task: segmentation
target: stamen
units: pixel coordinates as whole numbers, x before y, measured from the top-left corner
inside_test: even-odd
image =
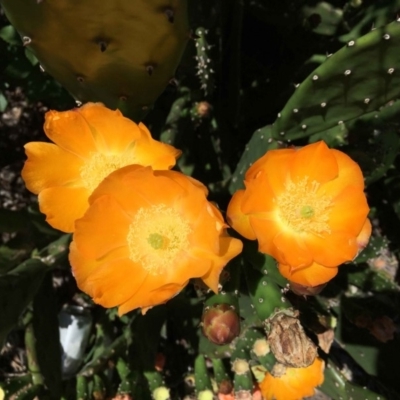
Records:
[[[277,197],[278,215],[283,224],[288,228],[300,233],[311,233],[319,235],[325,233],[330,233],[330,228],[328,223],[330,210],[332,205],[332,201],[330,197],[320,193],[317,193],[320,185],[317,181],[309,182],[309,177],[306,177],[296,183],[289,181],[286,185],[285,190],[281,195]]]
[[[128,165],[135,164],[135,158],[134,153],[130,152],[125,154],[111,154],[93,153],[88,161],[81,167],[80,175],[85,187],[91,191],[93,191],[101,182],[105,178],[111,173],[118,169]]]
[[[129,228],[127,239],[130,256],[130,259],[136,263],[140,263],[144,269],[148,271],[150,275],[158,275],[166,273],[168,270],[174,268],[177,259],[189,246],[189,241],[188,237],[192,230],[188,222],[174,209],[163,204],[158,205],[154,205],[148,208],[140,208],[135,215]]]

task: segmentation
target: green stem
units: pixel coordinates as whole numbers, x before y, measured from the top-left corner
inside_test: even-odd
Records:
[[[32,313],[33,312],[29,311],[26,320],[30,320],[26,326],[25,333],[25,342],[27,357],[28,368],[31,373],[32,377],[32,381],[34,385],[44,385],[44,379],[39,366],[37,357],[36,346],[36,340],[33,327],[32,318]]]

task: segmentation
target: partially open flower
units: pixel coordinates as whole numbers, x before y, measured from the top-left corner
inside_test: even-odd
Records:
[[[70,253],[70,263],[79,288],[91,296],[95,302],[105,307],[119,306],[119,315],[140,307],[143,310],[165,302],[180,292],[191,278],[201,278],[208,287],[217,293],[220,272],[228,261],[241,252],[242,242],[227,235],[226,226],[218,209],[206,199],[207,189],[199,182],[178,172],[172,171],[153,171],[150,167],[128,166],[111,173],[98,187],[89,198],[90,206],[84,217],[77,221]]]
[[[281,364],[277,364],[276,366],[271,373],[267,372],[264,379],[260,384],[261,392],[265,400],[300,400],[305,397],[313,395],[315,387],[322,384],[324,380],[324,363],[321,359],[316,358],[312,365],[304,368],[294,368],[281,366]]]
[[[367,216],[369,209],[364,192],[364,179],[359,166],[344,153],[334,149],[330,149],[321,141],[298,149],[282,149],[269,151],[252,165],[246,173],[245,182],[246,189],[235,193],[228,208],[227,215],[231,226],[248,239],[257,239],[260,251],[272,256],[287,269],[288,280],[308,286],[315,286],[325,283],[336,275],[338,266],[355,258],[361,247],[366,245],[369,235],[365,235],[364,226],[368,224]],[[309,268],[312,270],[306,278],[298,279],[294,276],[297,270]]]
[[[63,112],[49,111],[46,115],[44,130],[46,134],[54,143],[30,142],[24,146],[28,158],[22,171],[22,176],[28,189],[39,196],[40,210],[46,215],[48,223],[55,228],[65,232],[73,232],[75,219],[81,218],[88,207],[88,197],[103,179],[111,172],[127,165],[138,164],[164,170],[173,167],[180,151],[171,146],[152,139],[150,132],[142,123],[138,125],[125,117],[118,110],[113,111],[98,103],[88,103],[82,107]]]

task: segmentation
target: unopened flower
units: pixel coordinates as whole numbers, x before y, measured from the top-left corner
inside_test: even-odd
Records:
[[[230,304],[216,304],[205,309],[202,316],[202,330],[207,339],[218,345],[222,345],[230,343],[240,334],[240,318],[236,310]]]
[[[299,368],[285,367],[280,364],[276,364],[271,373],[267,372],[264,379],[260,384],[260,389],[264,399],[267,400],[301,400],[305,397],[314,395],[315,387],[322,384],[324,380],[324,363],[321,359],[317,358],[310,366],[303,368]]]
[[[73,273],[80,289],[90,295],[95,302],[105,307],[119,306],[119,315],[140,307],[143,311],[155,305],[164,303],[180,292],[191,278],[201,278],[208,287],[217,293],[220,272],[228,261],[241,252],[242,242],[227,235],[225,223],[219,210],[211,203],[207,201],[207,189],[199,182],[178,172],[172,171],[153,171],[150,167],[128,166],[111,173],[98,187],[89,198],[90,206],[84,217],[77,221],[70,253],[70,259]]]
[[[65,232],[73,232],[75,220],[82,217],[88,207],[88,197],[103,179],[111,172],[127,165],[138,164],[164,170],[173,167],[180,151],[171,146],[152,139],[150,132],[142,123],[138,125],[125,117],[118,110],[113,111],[98,103],[88,103],[82,107],[63,112],[50,111],[46,114],[44,128],[46,135],[55,143],[31,142],[25,145],[27,160],[22,171],[22,176],[28,189],[39,196],[39,206],[49,224],[55,228]]]
[[[359,166],[344,153],[334,149],[330,149],[321,141],[298,149],[282,149],[269,151],[252,165],[246,173],[245,182],[246,189],[235,193],[228,208],[227,215],[231,226],[248,239],[258,239],[259,250],[274,257],[281,265],[286,266],[286,277],[290,280],[308,286],[316,286],[325,283],[334,277],[340,264],[353,260],[361,249],[368,241],[366,226],[369,209],[364,192],[364,179]],[[296,270],[310,268],[307,278],[301,280],[294,277]]]

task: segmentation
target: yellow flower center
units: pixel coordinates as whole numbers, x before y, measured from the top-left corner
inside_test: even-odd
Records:
[[[87,161],[82,167],[80,171],[80,175],[85,187],[91,191],[93,191],[101,182],[105,178],[114,171],[128,165],[135,164],[135,158],[133,152],[127,152],[124,154],[111,154],[93,153]]]
[[[152,275],[159,275],[174,267],[178,256],[189,247],[188,235],[192,232],[188,222],[174,209],[161,204],[162,205],[154,205],[148,208],[140,208],[135,215],[129,228],[127,239],[129,251],[129,256],[132,261],[138,263]]]
[[[330,210],[332,205],[332,201],[330,197],[321,193],[317,193],[320,185],[317,181],[309,182],[309,177],[306,177],[296,183],[289,181],[285,186],[285,191],[277,197],[276,202],[278,209],[279,217],[284,224],[295,231],[301,233],[310,233],[318,235],[324,233],[330,233],[329,218]]]

